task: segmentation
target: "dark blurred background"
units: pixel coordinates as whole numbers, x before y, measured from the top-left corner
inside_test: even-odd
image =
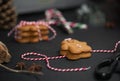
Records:
[[[106,26],[110,28],[112,28],[116,26],[117,24],[117,27],[119,22],[120,16],[119,18],[120,10],[120,5],[119,7],[120,0],[68,0],[70,1],[66,0],[14,0],[14,4],[16,8],[16,12],[19,14],[23,14],[37,12],[42,12],[40,11],[44,12],[46,9],[53,8],[61,9],[61,10],[74,8],[79,10],[82,5],[85,4],[88,6],[91,12],[91,14],[87,13],[86,15],[85,13],[85,19],[82,14],[82,18],[80,14],[80,13],[77,14],[78,20],[80,20],[80,22],[85,22],[83,23],[91,24],[97,26],[95,25],[99,25],[101,24]],[[99,22],[94,22],[97,20]],[[86,16],[88,17],[86,20]],[[80,15],[80,19],[79,16],[79,14]]]
[[[94,26],[94,27],[99,26],[106,26],[108,28],[113,28],[118,26],[119,25],[120,17],[119,18],[120,10],[120,4],[119,6],[120,1],[118,0],[68,0],[70,1],[66,0],[0,0],[0,19],[0,25],[4,27],[2,28],[8,29],[10,29],[10,25],[11,27],[15,26],[17,20],[18,22],[19,20],[18,16],[19,18],[20,15],[24,16],[22,15],[28,14],[26,15],[37,13],[35,14],[40,14],[40,13],[44,14],[45,10],[52,8],[54,8],[58,9],[62,12],[67,11],[65,10],[71,11],[71,8],[73,13],[77,13],[73,16],[77,18],[73,20],[80,22]],[[6,23],[8,23],[10,24],[6,26]],[[15,9],[12,8],[15,7]],[[15,16],[16,14],[17,16]],[[0,27],[1,28],[3,27]]]
[[[21,14],[21,13],[25,13],[36,12],[45,10],[51,8],[57,8],[61,9],[72,8],[80,5],[81,4],[86,2],[88,0],[68,0],[70,1],[66,0],[14,0],[14,4],[16,7],[16,11]]]

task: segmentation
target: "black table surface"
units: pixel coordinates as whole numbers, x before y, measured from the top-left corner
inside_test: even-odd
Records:
[[[8,34],[9,30],[0,30],[0,41],[1,41],[6,44],[12,57],[10,62],[3,64],[9,67],[14,68],[17,62],[23,61],[24,62],[29,66],[34,62],[43,66],[42,72],[45,74],[41,76],[39,75],[33,75],[29,74],[17,73],[10,72],[0,67],[0,81],[97,81],[94,76],[94,71],[97,64],[98,64],[105,59],[106,59],[112,56],[114,54],[110,53],[92,53],[92,55],[90,58],[86,59],[81,59],[76,61],[72,61],[68,60],[65,58],[61,59],[51,60],[50,61],[51,66],[58,68],[69,68],[82,67],[86,67],[91,66],[91,69],[87,70],[88,71],[74,72],[61,72],[53,71],[47,68],[46,66],[46,62],[44,61],[26,61],[20,58],[21,54],[28,52],[35,52],[43,54],[45,54],[48,56],[59,56],[60,46],[61,41],[65,39],[66,38],[73,38],[82,41],[86,41],[92,48],[93,49],[113,49],[115,45],[116,42],[120,40],[120,28],[118,27],[111,29],[110,29],[103,27],[95,27],[89,26],[88,29],[85,30],[81,29],[74,29],[73,28],[74,32],[73,34],[68,34],[59,27],[55,26],[52,27],[57,31],[57,35],[56,38],[50,41],[41,41],[37,43],[33,43],[25,44],[18,43],[14,40],[13,35],[9,37],[7,37],[7,32]],[[26,14],[18,16],[18,23],[21,19],[22,20],[36,21],[36,20],[44,18],[44,13],[38,12],[36,13],[30,14]],[[65,16],[68,21],[76,21],[75,10],[73,9],[71,10],[65,10],[63,11],[63,15]],[[120,81],[120,74],[115,72],[109,81]]]

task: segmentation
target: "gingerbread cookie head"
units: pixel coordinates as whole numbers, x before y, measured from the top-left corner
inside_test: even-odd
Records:
[[[5,44],[0,41],[0,63],[7,62],[9,62],[11,57],[11,55],[9,53],[7,48]]]
[[[66,39],[61,42],[61,49],[60,53],[61,55],[65,55],[68,59],[75,60],[82,58],[87,58],[91,56],[91,53],[90,53],[92,49],[90,46],[88,46],[86,42],[79,41],[75,39],[69,38]]]

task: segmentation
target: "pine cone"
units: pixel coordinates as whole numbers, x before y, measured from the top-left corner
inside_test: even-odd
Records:
[[[14,6],[12,4],[13,1],[11,0],[1,0],[0,5],[0,29],[10,29],[16,25],[17,16],[15,10]]]

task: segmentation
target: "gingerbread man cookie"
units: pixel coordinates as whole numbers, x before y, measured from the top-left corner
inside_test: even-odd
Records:
[[[90,46],[88,46],[86,42],[79,41],[71,38],[68,38],[64,40],[61,42],[61,48],[60,53],[61,55],[65,55],[68,59],[72,60],[76,60],[82,58],[87,58],[91,57],[91,53],[90,53],[92,49]]]

